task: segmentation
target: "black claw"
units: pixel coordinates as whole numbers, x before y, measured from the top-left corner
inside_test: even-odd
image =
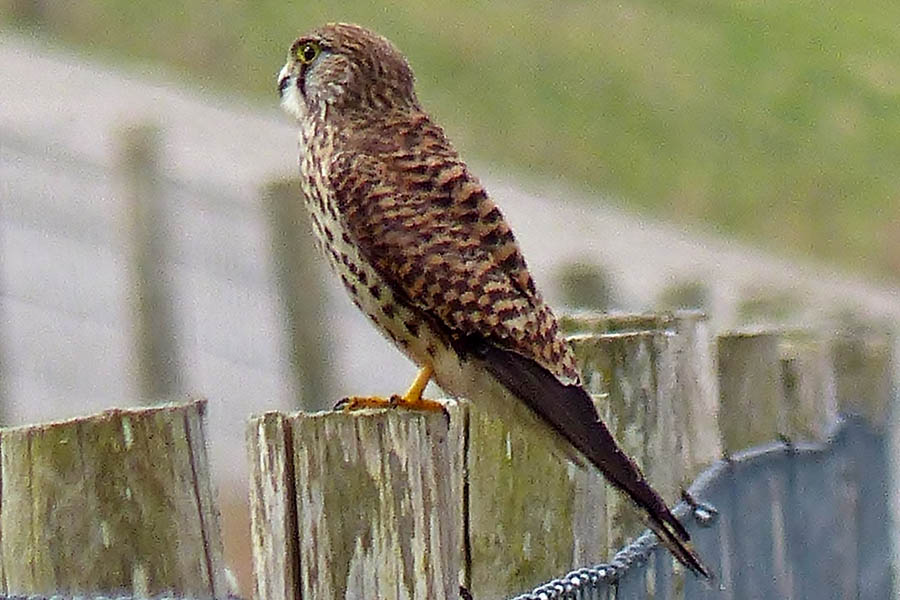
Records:
[[[336,403],[334,405],[332,408],[332,411],[337,412],[341,412],[352,402],[350,397],[344,397]]]

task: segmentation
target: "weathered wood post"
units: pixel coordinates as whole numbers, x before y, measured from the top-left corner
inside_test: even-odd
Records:
[[[457,403],[447,403],[448,415],[399,411],[364,411],[348,414],[337,412],[285,416],[272,413],[252,419],[248,431],[251,471],[254,570],[256,575],[254,598],[264,600],[304,598],[362,598],[429,600],[457,599],[458,595],[462,541],[462,464],[465,412]]]
[[[605,552],[608,542],[607,491],[601,474],[578,458],[562,439],[541,424],[531,412],[497,384],[486,381],[481,386],[485,397],[470,399],[467,452],[465,458],[467,477],[466,495],[462,500],[467,507],[465,585],[478,600],[500,599],[528,589],[571,568],[573,561],[590,561]],[[489,396],[491,406],[505,406],[503,418],[484,408],[484,400]]]
[[[282,414],[273,412],[252,418],[247,429],[247,445],[251,468],[250,487],[251,537],[254,579],[253,598],[257,600],[300,600],[299,544],[294,469],[293,439],[289,418]]]
[[[631,315],[585,315],[564,320],[565,328],[575,333],[571,338],[580,361],[584,380],[597,399],[601,414],[627,453],[636,459],[650,481],[671,506],[679,499],[680,490],[688,485],[698,473],[721,455],[721,444],[717,435],[719,415],[710,339],[705,316],[697,311],[678,311],[674,313]],[[602,556],[591,558],[593,563],[609,560],[613,553],[644,527],[641,515],[626,498],[616,492],[609,492],[607,507],[608,537]],[[662,578],[673,573],[673,560],[666,550],[654,553],[654,571]],[[649,582],[628,580],[619,585],[623,594],[648,589]],[[679,569],[674,575],[680,579],[684,575]]]
[[[125,410],[114,409],[95,416],[60,422],[0,430],[0,478],[2,482],[2,507],[0,513],[3,594],[27,596],[118,594],[149,597],[165,593],[198,598],[226,597],[228,593],[214,493],[209,476],[203,427],[204,402]]]
[[[720,395],[721,437],[724,450],[728,454],[775,439],[781,431],[779,424],[782,395],[781,375],[782,371],[778,353],[779,336],[776,332],[740,332],[718,337],[718,374]]]
[[[832,342],[823,333],[806,331],[787,331],[781,338],[779,348],[783,397],[781,425],[783,434],[792,440],[824,441],[837,418],[835,370],[832,363]]]
[[[847,576],[843,586],[846,598],[869,597],[887,597],[892,587],[892,575],[880,569],[881,555],[890,551],[897,534],[896,513],[891,513],[888,503],[872,503],[873,498],[897,497],[898,471],[896,464],[896,406],[899,381],[895,353],[897,346],[896,333],[883,328],[871,327],[854,327],[839,333],[832,347],[832,357],[836,383],[837,408],[845,415],[857,415],[893,441],[885,444],[871,444],[872,440],[858,440],[859,455],[850,468],[839,464],[846,478],[852,482],[842,498],[851,517],[840,528],[845,548],[853,548],[852,560],[835,560],[834,564],[844,569]],[[895,545],[893,551],[895,557],[898,549]]]
[[[656,489],[671,503],[678,499],[680,490],[688,484],[699,471],[721,456],[721,447],[715,435],[719,418],[715,396],[716,383],[712,373],[712,360],[705,320],[700,313],[686,311],[653,315],[613,315],[587,316],[578,321],[567,319],[564,324],[570,331],[578,331],[571,338],[580,362],[585,384],[597,399],[602,417],[626,452],[636,460]],[[642,522],[638,513],[623,496],[615,494],[607,506],[610,525],[608,550],[617,548],[640,528]]]
[[[888,420],[895,385],[893,367],[895,342],[893,333],[872,327],[859,326],[838,332],[831,347],[831,357],[835,373],[836,385],[835,395],[838,410],[847,414],[855,414],[865,417],[871,424],[885,424]]]

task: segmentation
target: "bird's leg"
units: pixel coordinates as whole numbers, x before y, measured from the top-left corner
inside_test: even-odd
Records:
[[[342,399],[333,409],[348,411],[369,408],[401,408],[411,410],[438,412],[445,412],[443,405],[438,402],[422,398],[422,394],[433,374],[433,368],[429,363],[421,368],[412,384],[403,396],[394,394],[388,399],[380,397],[373,397],[353,396]]]
[[[445,408],[438,402],[422,398],[422,394],[433,374],[433,368],[430,364],[426,364],[419,371],[415,379],[410,387],[402,397],[397,395],[391,396],[391,402],[396,406],[412,410],[438,411],[443,412]]]

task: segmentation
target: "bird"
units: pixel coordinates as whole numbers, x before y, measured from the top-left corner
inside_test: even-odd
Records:
[[[642,509],[653,532],[683,565],[706,579],[711,575],[691,545],[689,534],[608,431],[581,381],[572,349],[561,334],[556,317],[535,285],[515,236],[497,205],[417,98],[413,72],[405,56],[389,39],[358,25],[331,22],[300,36],[290,45],[287,60],[276,79],[281,106],[299,125],[299,166],[301,185],[316,244],[356,305],[420,369],[411,387],[400,397],[350,397],[343,406],[350,409],[387,405],[420,410],[442,410],[442,405],[421,395],[432,378],[445,392],[476,402],[480,395],[475,383],[489,377],[604,474],[605,478]]]

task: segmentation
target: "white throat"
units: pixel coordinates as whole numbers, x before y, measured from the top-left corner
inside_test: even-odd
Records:
[[[279,80],[282,80],[286,75],[290,77],[288,84],[284,89],[281,98],[281,106],[284,111],[293,116],[299,120],[303,120],[307,112],[307,105],[297,86],[296,77],[289,74],[289,66],[285,65],[282,69],[279,75]]]

